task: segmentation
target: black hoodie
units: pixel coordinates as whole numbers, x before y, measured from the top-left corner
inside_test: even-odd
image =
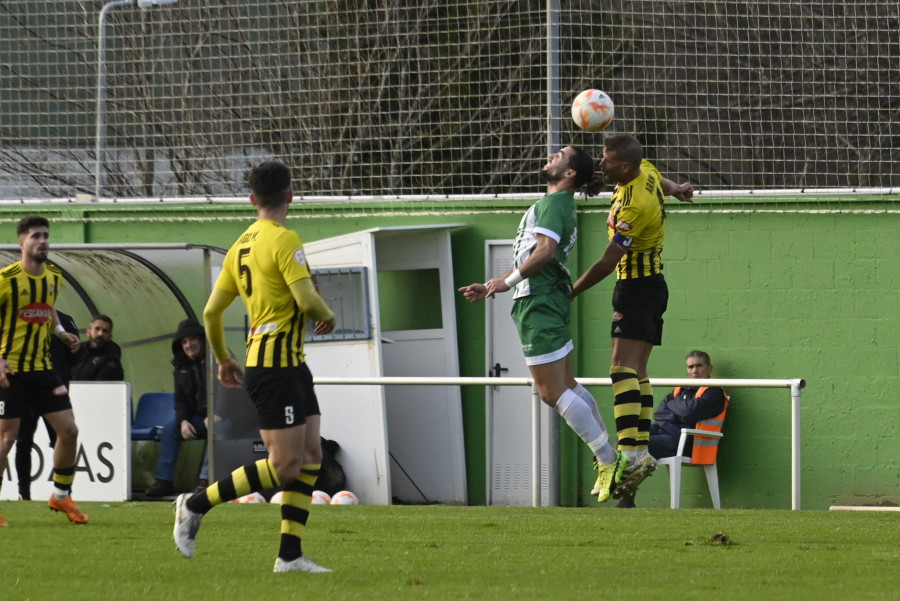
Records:
[[[206,354],[205,349],[197,358],[190,358],[183,351],[181,341],[185,338],[191,336],[199,336],[205,339],[205,331],[202,325],[193,319],[186,319],[180,323],[172,343],[174,374],[176,416],[179,424],[195,415],[205,417],[207,413],[206,378],[205,362]]]

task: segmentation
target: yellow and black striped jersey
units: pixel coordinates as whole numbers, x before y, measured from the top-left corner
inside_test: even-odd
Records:
[[[641,173],[637,178],[624,185],[617,184],[611,199],[611,206],[608,222],[608,235],[610,240],[627,250],[616,267],[617,279],[629,279],[645,277],[660,273],[663,267],[661,258],[665,233],[666,218],[664,206],[664,194],[661,186],[662,178],[657,168],[647,160],[641,162]]]
[[[251,327],[247,344],[246,367],[281,367],[296,366],[305,361],[304,344],[306,316],[300,312],[289,287],[293,283],[303,278],[311,277],[299,235],[273,220],[258,220],[245,231],[227,253],[215,286],[227,292],[240,295],[246,305]]]
[[[50,352],[52,313],[60,288],[62,275],[60,268],[45,262],[43,274],[39,276],[28,275],[20,261],[0,270],[0,355],[8,361],[14,372],[35,372],[53,369]]]

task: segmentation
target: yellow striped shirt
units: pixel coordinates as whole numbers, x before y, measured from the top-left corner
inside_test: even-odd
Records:
[[[661,186],[662,178],[656,167],[647,160],[642,160],[640,176],[625,185],[617,185],[612,196],[608,232],[609,239],[623,241],[627,248],[616,269],[617,279],[629,279],[645,277],[661,273],[663,266],[661,258],[665,233],[666,218],[664,206],[664,194]]]
[[[52,370],[50,351],[52,313],[62,280],[62,271],[57,267],[47,262],[41,276],[31,276],[25,271],[22,262],[18,261],[0,271],[0,355],[6,359],[15,372],[31,372]]]
[[[227,253],[215,286],[227,292],[239,294],[246,305],[251,327],[247,343],[246,367],[282,367],[295,366],[305,361],[304,348],[306,315],[302,314],[296,304],[289,287],[294,282],[311,276],[305,257],[300,236],[295,232],[272,220],[258,220],[245,231]]]

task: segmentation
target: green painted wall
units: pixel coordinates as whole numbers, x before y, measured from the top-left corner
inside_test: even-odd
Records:
[[[760,212],[766,205],[704,198],[694,206],[671,206],[664,260],[670,295],[663,345],[654,351],[650,366],[651,377],[684,377],[684,354],[695,347],[711,353],[718,378],[806,378],[802,415],[802,508],[819,510],[833,504],[900,503],[900,439],[893,395],[897,389],[900,344],[897,289],[900,284],[899,217],[880,199],[827,199],[828,212],[809,212],[807,202],[779,200],[777,213]],[[14,223],[25,214],[39,212],[53,219],[53,242],[189,242],[227,247],[254,216],[249,205],[155,205],[41,205],[0,207],[0,225],[7,229],[6,242],[15,242]],[[392,202],[330,205],[295,202],[289,223],[308,241],[388,224],[469,223],[453,232],[454,280],[459,286],[484,279],[484,240],[511,237],[529,201],[396,203]],[[787,390],[733,389],[719,468],[723,507],[790,508],[790,396]],[[583,295],[576,304],[576,376],[605,377],[608,373],[611,280]],[[484,502],[484,393],[479,387],[463,387],[470,504]],[[485,375],[484,309],[458,299],[457,306],[461,372],[466,376]],[[586,450],[565,427],[563,434],[563,503],[594,505],[584,493],[594,481]],[[585,269],[606,246],[604,200],[596,200],[581,206],[579,242],[571,264],[573,273]],[[682,506],[710,506],[701,470],[688,470],[683,486]],[[664,471],[645,483],[638,497],[639,506],[667,506],[669,493]],[[607,423],[613,424],[610,388],[594,389]],[[838,213],[866,207],[877,213]],[[135,396],[141,393],[139,376],[135,382]],[[168,364],[161,379],[171,379]],[[669,391],[656,389],[657,400]]]

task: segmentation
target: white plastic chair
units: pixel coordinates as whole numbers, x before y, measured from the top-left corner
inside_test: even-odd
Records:
[[[693,463],[692,457],[682,456],[688,436],[699,436],[722,439],[723,433],[705,430],[682,428],[676,456],[658,459],[657,464],[667,466],[669,472],[670,488],[670,508],[675,509],[680,508],[681,465],[692,465],[704,468],[705,473],[714,509],[721,509],[720,497],[716,462],[709,464]]]
[[[675,509],[680,507],[681,469],[684,465],[703,466],[713,505],[715,509],[721,509],[717,469],[717,462],[718,444],[723,435],[722,430],[727,409],[730,399],[726,393],[725,404],[721,413],[711,418],[698,421],[695,428],[682,428],[677,449],[676,456],[657,459],[657,465],[666,465],[669,472],[670,486],[670,508]],[[683,455],[688,436],[694,436],[692,455],[688,457]]]

